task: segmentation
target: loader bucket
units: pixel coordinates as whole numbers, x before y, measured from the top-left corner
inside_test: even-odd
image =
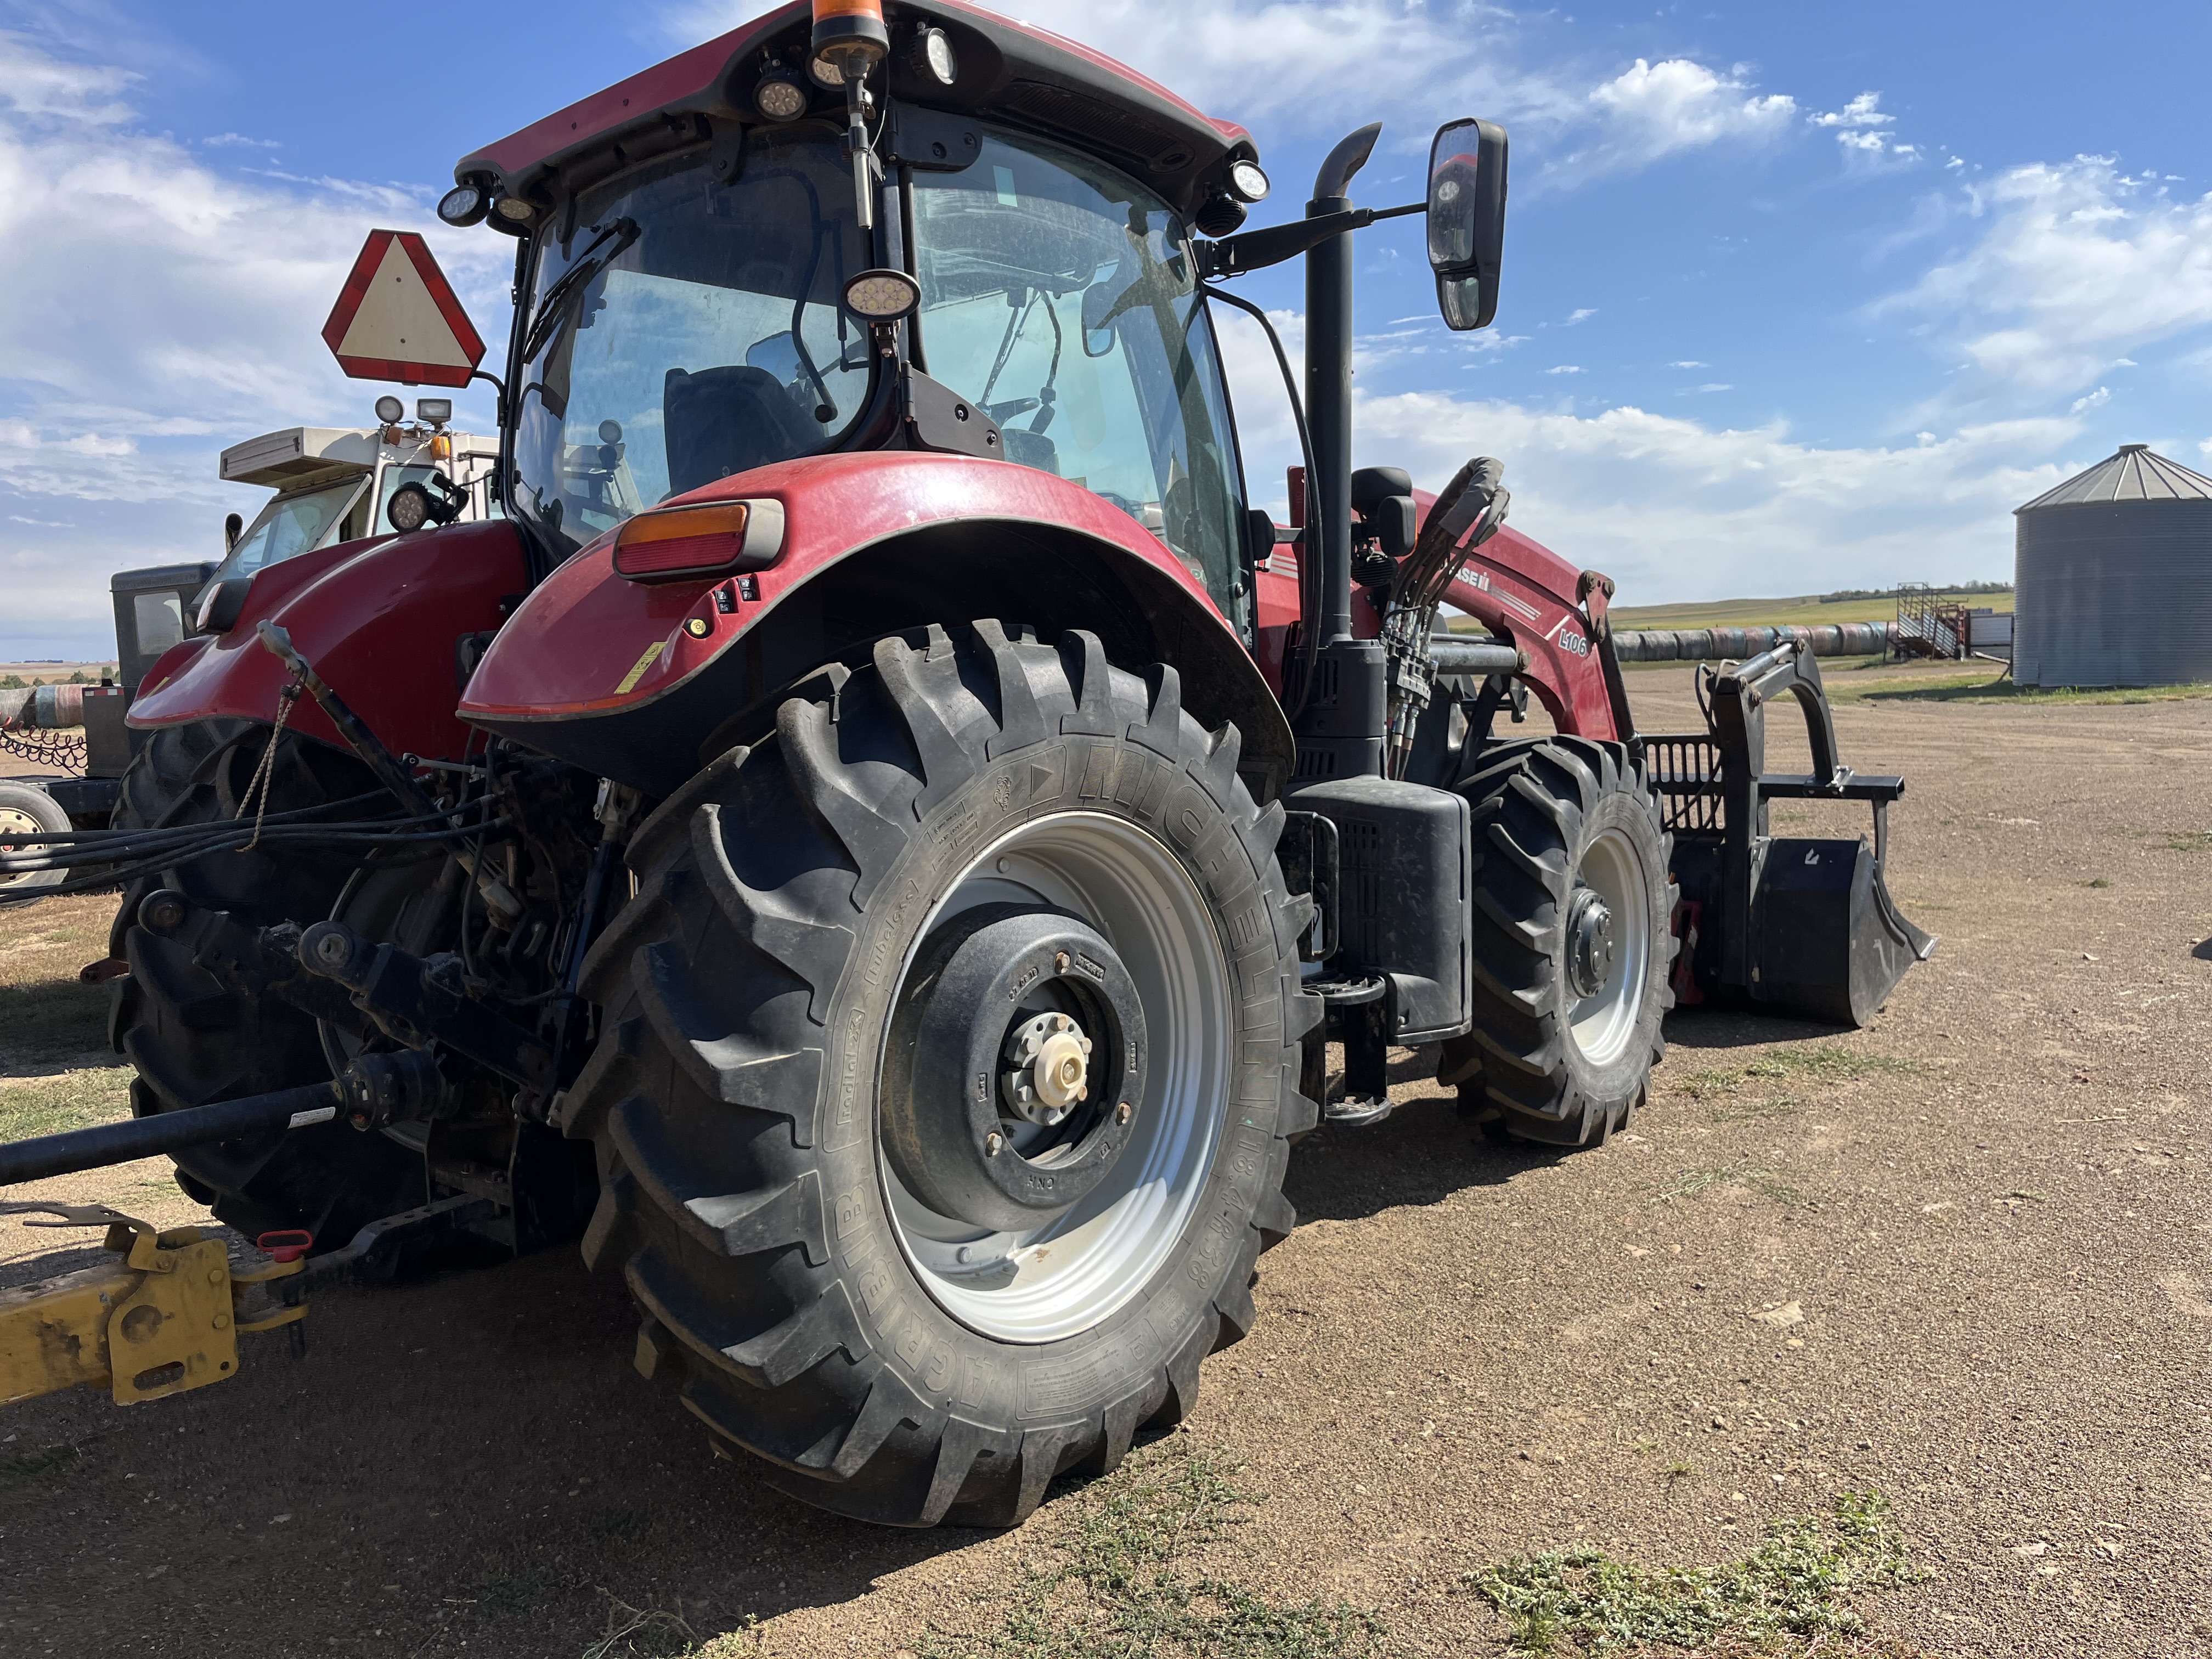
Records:
[[[1785,839],[1771,841],[1752,907],[1755,952],[1750,990],[1753,1000],[1775,1010],[1857,1027],[1867,1024],[1910,966],[1929,957],[1937,941],[1902,916],[1887,889],[1881,860],[1867,841]]]
[[[1867,1024],[1910,967],[1930,957],[1937,941],[1903,917],[1886,885],[1888,810],[1905,792],[1901,777],[1858,775],[1838,761],[1834,726],[1815,659],[1794,639],[1744,663],[1699,671],[1709,720],[1705,732],[1641,736],[1649,775],[1674,846],[1674,874],[1680,894],[1676,927],[1684,953],[1675,987],[1678,1001],[1721,1000],[1855,1026]],[[1774,799],[1864,803],[1874,813],[1873,841],[1771,836],[1768,806]],[[1765,769],[1765,714],[1786,693],[1804,714],[1814,770],[1802,775]]]

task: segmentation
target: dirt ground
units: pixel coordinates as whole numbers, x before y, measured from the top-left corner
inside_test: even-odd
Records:
[[[1927,1580],[1861,1602],[1883,1650],[1959,1656],[2212,1656],[2212,1212],[2205,1204],[2207,1066],[2212,1036],[2212,702],[2008,706],[1867,698],[1838,709],[1845,759],[1911,780],[1893,820],[1893,890],[1942,945],[1863,1033],[1680,1010],[1651,1106],[1605,1150],[1556,1158],[1472,1134],[1432,1084],[1407,1084],[1386,1124],[1309,1140],[1289,1177],[1303,1224],[1265,1261],[1254,1334],[1206,1363],[1204,1405],[1179,1442],[1242,1459],[1243,1522],[1197,1556],[1262,1605],[1340,1601],[1372,1613],[1395,1655],[1497,1653],[1504,1626],[1463,1576],[1511,1554],[1585,1542],[1646,1565],[1717,1563],[1744,1555],[1770,1519],[1822,1513],[1842,1491],[1883,1492]],[[1069,1483],[1018,1534],[876,1532],[810,1512],[709,1452],[699,1425],[630,1370],[635,1322],[621,1291],[562,1249],[495,1271],[318,1299],[305,1360],[261,1338],[235,1382],[127,1412],[83,1391],[0,1413],[0,1652],[513,1656],[666,1652],[674,1615],[716,1656],[1073,1654],[1048,1637],[1007,1646],[1004,1601],[1109,1489]],[[100,900],[0,915],[0,1113],[35,1090],[117,1098],[80,964],[106,953]],[[145,1165],[47,1183],[46,1194],[116,1201],[179,1222],[191,1208]],[[18,1283],[88,1261],[86,1237],[32,1231],[0,1221],[0,1282]],[[1637,676],[1646,724],[1691,726],[1686,673]],[[1252,1655],[1364,1651],[1325,1644],[1236,1648]]]

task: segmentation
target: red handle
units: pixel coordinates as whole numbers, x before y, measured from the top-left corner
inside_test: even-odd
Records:
[[[301,1260],[313,1245],[315,1237],[307,1230],[292,1229],[269,1231],[259,1236],[256,1241],[257,1247],[277,1263],[287,1264]]]

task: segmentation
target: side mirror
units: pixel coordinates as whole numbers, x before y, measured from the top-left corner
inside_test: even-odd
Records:
[[[226,553],[234,549],[242,533],[244,522],[241,515],[234,512],[227,515],[224,523],[224,542]]]
[[[1483,328],[1492,321],[1498,305],[1508,183],[1508,139],[1504,129],[1492,123],[1469,118],[1444,125],[1433,140],[1429,176],[1428,237],[1431,262],[1437,276],[1440,311],[1447,325],[1457,331]]]

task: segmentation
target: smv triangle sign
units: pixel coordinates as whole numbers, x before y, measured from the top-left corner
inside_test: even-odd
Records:
[[[459,387],[468,385],[486,349],[420,233],[380,229],[371,231],[322,333],[346,374],[353,378]]]

